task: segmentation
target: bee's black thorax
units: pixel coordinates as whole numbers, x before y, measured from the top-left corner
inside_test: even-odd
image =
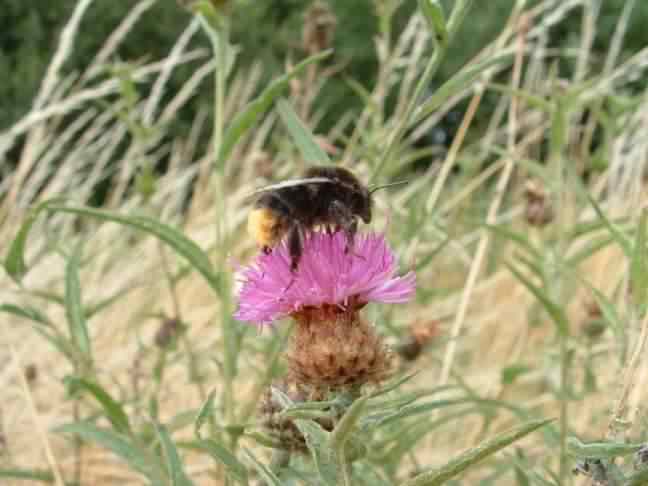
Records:
[[[293,259],[292,266],[295,271],[301,256],[303,239],[308,232],[319,226],[329,230],[341,230],[346,233],[351,247],[356,232],[358,219],[362,219],[365,223],[371,222],[371,197],[369,192],[350,171],[340,167],[313,167],[306,172],[305,179],[328,179],[324,182],[307,182],[274,189],[264,193],[257,199],[255,207],[269,210],[276,220],[277,233],[286,234],[290,253]]]

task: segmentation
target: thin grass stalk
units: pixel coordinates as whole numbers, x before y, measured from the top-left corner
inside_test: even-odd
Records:
[[[44,450],[47,461],[52,473],[56,486],[65,486],[59,465],[53,453],[53,449],[46,432],[45,427],[41,424],[40,420],[33,396],[23,372],[20,358],[13,345],[9,343],[9,349],[18,378],[26,400],[28,409],[32,418],[39,439]],[[8,333],[8,329],[3,326],[5,342],[11,343]]]
[[[616,26],[605,61],[603,72],[603,76],[608,76],[612,71],[620,53],[630,18],[632,12],[637,0],[627,0],[624,5],[619,21]],[[604,98],[600,97],[594,104],[591,110],[592,113],[584,129],[584,133],[580,153],[582,160],[587,163],[590,157],[590,148],[592,143],[597,122],[602,109]]]
[[[491,232],[485,228],[482,233],[478,247],[460,301],[459,308],[451,329],[450,337],[444,358],[439,383],[440,387],[445,385],[449,379],[454,358],[459,334],[466,316],[469,303],[479,275],[490,241]],[[508,149],[511,156],[505,163],[496,188],[494,198],[490,206],[487,217],[487,223],[492,225],[496,220],[505,192],[513,172],[514,164],[513,155],[515,151],[517,132],[518,104],[518,98],[514,95],[511,99],[509,115],[509,126]],[[520,85],[522,64],[524,60],[525,38],[527,31],[526,17],[520,17],[519,22],[518,47],[516,54],[511,83],[514,91],[518,89]]]
[[[213,184],[216,195],[215,202],[215,225],[217,233],[216,240],[221,247],[218,252],[219,256],[218,267],[225,268],[228,243],[226,237],[227,219],[227,209],[225,196],[227,165],[225,160],[221,166],[218,162],[219,155],[224,135],[225,95],[230,56],[234,55],[229,46],[229,27],[227,19],[223,20],[217,29],[208,22],[201,14],[199,18],[210,41],[217,63],[214,75],[215,107],[212,140],[212,150]],[[229,306],[231,300],[229,294],[229,282],[223,277],[220,291],[221,301],[221,326],[223,337],[224,358],[223,363],[224,386],[223,395],[224,416],[226,423],[234,423],[235,417],[234,382],[236,375],[238,348],[238,342]],[[231,447],[236,447],[236,441],[233,436],[226,437]],[[230,481],[226,475],[225,482],[226,486]]]
[[[555,257],[560,260],[556,263],[560,273],[564,270],[562,258],[566,253],[568,245],[566,238],[566,229],[569,223],[567,216],[568,210],[568,191],[566,173],[565,149],[568,133],[567,119],[569,119],[566,95],[558,95],[555,103],[552,115],[549,166],[554,172],[555,187],[558,192],[556,196],[557,204]],[[568,411],[569,392],[568,388],[569,368],[568,329],[564,332],[558,327],[560,375],[559,396],[560,463],[559,470],[559,477],[561,484],[565,483],[570,473],[570,459],[567,452],[568,418]],[[554,279],[555,275],[549,275],[549,290],[554,302],[561,306],[563,302],[562,276]]]
[[[409,104],[392,133],[383,154],[371,176],[370,182],[375,180],[388,162],[393,156],[412,119],[414,112],[419,105],[422,95],[432,80],[445,56],[446,50],[446,46],[442,46],[437,44],[431,58],[415,88]],[[448,22],[448,36],[447,43],[451,42],[472,4],[474,0],[458,0],[455,4],[450,18]]]

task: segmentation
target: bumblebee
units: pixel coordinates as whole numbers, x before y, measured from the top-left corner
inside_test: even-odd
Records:
[[[331,232],[344,231],[347,237],[347,251],[351,250],[359,219],[368,224],[372,218],[372,193],[381,188],[401,183],[388,184],[370,189],[360,182],[352,172],[342,167],[325,166],[309,168],[302,178],[284,181],[258,190],[252,195],[256,198],[253,208],[248,217],[248,231],[264,252],[268,253],[286,237],[293,272],[297,270],[302,253],[304,239],[308,232],[320,227]]]

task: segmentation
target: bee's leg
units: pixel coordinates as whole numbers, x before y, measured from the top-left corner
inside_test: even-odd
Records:
[[[301,256],[303,246],[302,235],[298,224],[293,224],[288,231],[287,241],[289,253],[291,257],[291,270],[293,273],[297,270]]]
[[[345,251],[345,253],[349,253],[353,249],[354,241],[358,226],[357,219],[348,208],[348,207],[338,201],[333,201],[329,208],[329,217],[331,221],[336,221],[337,228],[341,230],[345,233],[347,240]]]
[[[262,246],[261,250],[264,254],[268,255],[268,254],[272,253],[272,249],[271,246],[267,245],[263,245],[265,246]]]
[[[346,235],[347,239],[347,244],[345,249],[345,253],[349,253],[353,249],[355,236],[357,232],[358,223],[356,218],[352,218],[352,221],[346,225],[343,229]]]

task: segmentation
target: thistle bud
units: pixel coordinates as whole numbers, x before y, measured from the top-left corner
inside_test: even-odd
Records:
[[[325,50],[331,47],[335,33],[335,29],[337,24],[337,20],[330,8],[325,2],[319,1],[315,1],[305,13],[304,24],[302,34],[303,49],[311,55]]]

